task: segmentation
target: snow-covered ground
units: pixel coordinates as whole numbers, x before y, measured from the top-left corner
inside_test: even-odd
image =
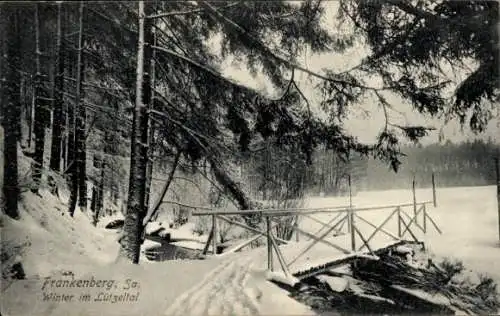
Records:
[[[26,245],[21,255],[28,279],[3,285],[1,315],[198,315],[202,314],[219,315],[292,314],[297,315],[314,314],[309,308],[288,297],[288,293],[267,281],[264,272],[266,265],[266,248],[197,261],[181,260],[148,263],[137,266],[114,262],[118,250],[115,232],[92,226],[85,214],[77,212],[73,220],[64,213],[67,206],[42,191],[42,199],[27,193],[22,209],[22,219],[17,222],[2,216],[2,245]],[[463,261],[467,267],[477,272],[489,274],[500,284],[500,269],[495,269],[496,262],[500,262],[500,249],[495,187],[475,187],[471,188],[438,188],[438,208],[428,207],[429,213],[444,232],[441,236],[430,227],[425,239],[427,247],[439,257],[452,257]],[[377,192],[362,192],[353,198],[353,204],[358,207],[412,202],[412,196],[409,190]],[[114,281],[109,288],[97,288],[59,287],[50,280],[73,280],[97,280],[102,279]],[[348,204],[347,197],[335,198],[312,198],[307,202],[310,207],[336,206]],[[107,301],[93,301],[101,293],[127,294],[130,301],[115,302]],[[75,295],[69,302],[43,302],[43,295],[49,293]],[[388,215],[387,211],[366,212],[362,216],[379,223]],[[417,190],[418,202],[432,200],[432,194],[430,190]],[[310,221],[304,220],[301,225],[304,230],[313,232],[320,228]],[[79,295],[87,293],[93,296],[90,302]],[[328,221],[330,215],[318,216],[319,220]],[[366,235],[372,233],[367,227]],[[307,241],[301,238],[301,244]]]

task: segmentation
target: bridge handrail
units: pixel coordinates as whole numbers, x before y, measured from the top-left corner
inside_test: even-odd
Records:
[[[222,210],[218,209],[201,211],[195,211],[190,214],[193,216],[222,215],[242,215],[259,214],[265,216],[286,216],[296,214],[304,214],[327,213],[339,213],[351,210],[357,212],[379,210],[389,209],[399,207],[407,207],[417,205],[433,204],[433,201],[424,201],[426,202],[409,203],[388,205],[365,207],[359,207],[359,208],[347,206],[335,206],[315,208],[301,208],[279,209],[264,209],[242,210]]]
[[[218,215],[239,215],[254,214],[273,215],[283,213],[299,213],[303,211],[310,211],[312,210],[334,212],[341,212],[349,209],[349,205],[345,205],[341,206],[334,206],[315,208],[289,208],[285,209],[281,208],[275,209],[263,209],[241,210],[227,210],[215,209],[212,211],[196,211],[192,212],[192,216]]]
[[[397,204],[378,206],[356,208],[351,209],[355,212],[366,211],[377,210],[390,209],[398,207],[407,207],[416,205],[417,206],[425,205],[429,204],[433,204],[433,201],[423,201],[425,202],[409,203]]]

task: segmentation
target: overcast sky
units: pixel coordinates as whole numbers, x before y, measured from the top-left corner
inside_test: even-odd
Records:
[[[363,142],[372,142],[380,131],[384,123],[383,110],[368,99],[362,103],[353,107],[353,112],[346,123],[346,128]],[[324,68],[338,72],[344,71],[358,64],[368,52],[368,48],[360,44],[341,54],[332,53],[319,55],[304,54],[301,58],[300,64],[311,70],[322,73]],[[386,95],[388,100],[397,110],[389,113],[391,122],[400,124],[432,126],[438,129],[421,141],[426,144],[438,142],[439,129],[443,126],[443,121],[426,117],[418,113],[404,100],[393,95]],[[478,137],[485,139],[489,137],[500,143],[500,136],[499,115],[495,112],[497,119],[490,122],[486,132],[482,135],[476,136],[465,126],[463,132],[458,123],[454,121],[447,124],[443,130],[445,139],[457,142]],[[272,90],[271,85],[267,79],[261,76],[253,77],[244,65],[228,62],[224,68],[224,74],[246,85],[260,90],[264,89],[269,93],[278,93]],[[295,78],[303,92],[316,107],[319,99],[309,77],[301,72],[296,72]],[[326,7],[326,14],[323,22],[329,30],[338,30],[335,20],[338,5],[337,1],[328,1],[324,3]],[[448,79],[459,81],[462,79],[450,75]],[[365,115],[368,111],[369,116]]]

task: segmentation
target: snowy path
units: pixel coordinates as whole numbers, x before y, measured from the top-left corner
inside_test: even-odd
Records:
[[[238,260],[227,260],[219,265],[216,269],[207,275],[203,281],[179,297],[173,305],[166,311],[166,315],[253,315],[259,314],[258,306],[252,298],[247,286],[247,282],[250,277],[253,266],[252,257],[246,257]]]
[[[266,277],[265,266],[265,249],[256,249],[250,252],[232,254],[222,260],[219,266],[206,275],[202,281],[178,297],[175,301],[166,311],[164,315],[296,315],[316,315],[310,308],[289,297],[289,293],[268,281]]]

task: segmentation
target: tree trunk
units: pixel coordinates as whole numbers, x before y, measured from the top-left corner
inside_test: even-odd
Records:
[[[21,106],[19,92],[21,61],[21,57],[20,50],[21,42],[20,38],[19,11],[15,4],[4,4],[0,9],[0,36],[2,56],[0,58],[1,62],[0,71],[1,96],[0,97],[3,116],[2,123],[4,132],[3,139],[4,146],[3,151],[4,158],[3,185],[4,211],[7,215],[15,219],[19,219],[18,202],[20,192],[18,182],[18,157],[17,144],[21,134],[20,120]]]
[[[65,101],[64,104],[65,117],[64,138],[63,144],[62,155],[64,160],[63,169],[67,172],[69,165],[72,160],[72,157],[70,157],[70,149],[73,144],[74,133],[73,124],[73,106],[72,102]],[[72,78],[74,77],[73,56],[70,49],[65,49],[63,55],[64,60],[63,64],[65,65],[64,69],[63,78],[63,90],[66,85],[70,87],[73,86],[69,83],[65,83],[64,76]],[[69,13],[69,9],[63,11],[64,15],[64,25],[63,29],[65,30],[68,29]],[[67,33],[63,33],[64,38]],[[69,90],[72,91],[71,87]],[[63,98],[64,100],[64,93]]]
[[[64,56],[62,36],[64,33],[62,27],[62,3],[57,3],[57,23],[56,30],[57,34],[55,52],[54,74],[53,99],[54,97],[53,110],[52,133],[50,164],[50,169],[56,173],[60,173],[61,159],[62,131],[65,122],[64,111],[63,93],[64,81]],[[57,188],[52,178],[50,178],[49,183],[53,194],[57,194]]]
[[[93,225],[96,226],[98,222],[100,212],[101,212],[103,207],[104,179],[104,170],[105,166],[103,157],[94,156],[93,166],[100,171],[100,174],[97,181],[95,181],[92,188],[91,209],[93,216]]]
[[[148,210],[148,214],[146,216],[143,221],[143,226],[146,226],[148,222],[152,220],[158,212],[158,211],[174,177],[176,169],[178,165],[181,154],[181,153],[182,152],[178,151],[174,159],[174,160],[171,171],[170,172],[160,195],[157,200],[154,206],[151,210]]]
[[[42,93],[41,72],[41,64],[40,57],[41,53],[40,48],[40,22],[39,5],[38,2],[35,6],[35,47],[36,51],[35,54],[36,72],[34,82],[34,90],[35,106],[34,123],[35,145],[35,150],[33,158],[32,171],[33,185],[31,191],[37,194],[40,184],[43,167],[44,146],[45,132],[44,105],[41,98]]]
[[[92,187],[91,201],[90,206],[91,213],[95,213],[96,209],[97,199],[97,188],[95,184],[93,184]]]
[[[234,181],[228,173],[224,170],[222,166],[211,157],[208,157],[211,167],[213,173],[217,181],[225,190],[229,194],[236,200],[241,210],[247,210],[252,209],[257,207],[241,188],[238,183]],[[258,214],[253,214],[251,215],[246,215],[242,216],[244,220],[249,226],[254,227],[258,226],[262,219]],[[267,188],[263,190],[266,192]]]
[[[140,249],[143,239],[143,220],[146,214],[145,204],[146,186],[146,176],[148,148],[148,107],[151,100],[151,88],[150,81],[152,49],[150,45],[153,41],[151,20],[145,18],[150,12],[150,3],[139,0],[139,38],[137,58],[137,69],[136,96],[132,130],[130,172],[128,198],[123,230],[123,236],[120,241],[121,246],[120,253],[120,257],[125,258],[136,264],[139,262]]]
[[[98,186],[97,191],[98,195],[96,207],[96,211],[94,215],[94,226],[96,226],[99,220],[99,216],[102,211],[103,211],[104,205],[104,188],[105,170],[106,166],[105,161],[104,159],[101,159],[100,164],[100,170],[101,172]]]
[[[66,169],[69,176],[68,186],[70,191],[69,206],[69,214],[73,218],[78,199],[78,170],[76,140],[77,131],[76,116],[78,104],[78,100],[76,97],[71,104],[70,102],[67,109],[68,123],[67,129],[68,133],[67,158],[67,164]],[[69,74],[71,78],[77,77],[76,83],[78,84],[79,73],[78,72],[79,67],[78,60],[78,54],[68,52],[68,66]],[[79,86],[74,89],[78,91]]]
[[[79,27],[78,46],[77,59],[76,98],[75,103],[77,110],[75,114],[76,116],[75,143],[76,141],[76,167],[78,175],[77,179],[78,183],[78,204],[83,211],[87,208],[87,203],[86,167],[86,153],[85,130],[86,112],[84,104],[83,86],[84,74],[83,47],[83,30],[84,8],[84,2],[82,1],[79,8]]]
[[[222,185],[229,194],[231,194],[237,202],[242,210],[247,210],[252,208],[253,204],[250,198],[245,194],[241,188],[230,176],[222,167],[220,164],[210,157],[207,159],[209,159],[213,173],[218,183]]]
[[[32,75],[30,81],[32,86],[31,93],[31,99],[29,111],[28,131],[28,135],[27,146],[30,152],[31,150],[32,139],[33,129],[34,118],[35,98],[34,79]]]
[[[149,211],[151,200],[151,187],[153,172],[153,160],[149,157],[152,157],[153,153],[154,127],[154,123],[149,117],[148,145],[148,152],[149,150],[148,158],[148,163],[146,177],[146,202],[145,209]],[[153,49],[152,53],[151,66],[151,96],[150,109],[154,109],[155,87],[155,61],[156,53]],[[156,35],[153,27],[153,45],[156,46]]]

